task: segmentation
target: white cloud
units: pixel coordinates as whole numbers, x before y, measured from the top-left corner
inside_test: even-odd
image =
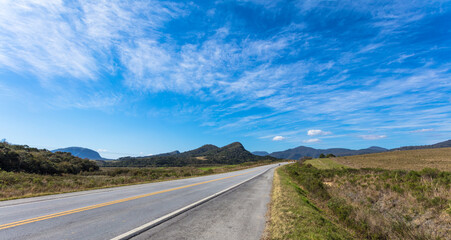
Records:
[[[275,141],[280,141],[285,139],[285,137],[281,136],[275,136],[275,138],[274,136],[272,140]]]
[[[332,133],[328,131],[317,130],[311,129],[313,130],[308,130],[307,135],[310,136],[325,135],[327,135],[332,134]]]
[[[312,139],[310,139],[302,141],[305,143],[315,143],[320,142],[320,139],[316,138]]]
[[[411,131],[411,133],[418,133],[427,132],[434,131],[434,129],[419,129],[417,130]]]
[[[110,152],[108,150],[104,149],[97,149],[96,151],[100,153],[105,153]]]
[[[382,139],[388,137],[385,135],[360,135],[359,137],[365,140],[377,140]]]

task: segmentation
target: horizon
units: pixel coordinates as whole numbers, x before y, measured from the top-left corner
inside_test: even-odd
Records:
[[[91,2],[85,1],[5,2],[0,12],[0,136],[12,143],[53,150],[70,146],[84,147],[97,151],[102,157],[114,159],[124,156],[143,156],[176,151],[184,152],[208,144],[223,146],[233,142],[241,142],[249,152],[260,151],[274,152],[302,146],[318,149],[335,148],[361,149],[375,146],[391,149],[405,146],[428,145],[448,140],[451,135],[451,36],[447,22],[451,22],[451,1],[369,1],[365,4],[349,1],[278,1],[244,0],[240,1],[197,1],[186,3],[182,1]]]
[[[145,157],[168,153],[175,152],[177,151],[181,153],[193,150],[201,147],[207,145],[213,145],[220,148],[223,147],[227,146],[234,143],[238,143],[242,144],[244,148],[248,151],[252,153],[257,152],[265,152],[269,154],[271,154],[277,152],[282,152],[287,150],[291,150],[295,148],[302,147],[309,147],[307,146],[301,145],[296,147],[273,151],[259,150],[252,150],[254,151],[249,150],[240,142],[233,142],[222,146],[218,146],[214,144],[211,144],[207,143],[193,149],[189,149],[182,151],[178,149],[166,152],[162,152],[148,155],[141,155],[137,154],[131,155],[125,155],[115,158],[114,159],[118,159],[124,157]],[[108,159],[112,159],[114,158],[106,158],[102,155],[102,151],[100,151],[81,146],[68,146],[70,147],[66,147],[51,149],[47,149],[45,150],[53,151],[61,149],[74,148],[82,148],[95,151],[103,158]],[[376,146],[370,146],[356,149],[350,148],[333,147],[327,148],[318,148],[310,147],[317,150],[339,149],[360,150],[372,148],[374,147],[378,148],[382,148],[384,147]],[[387,150],[392,150],[397,148],[406,147],[413,147],[411,146],[404,145],[399,147],[391,148],[383,148]],[[1,142],[6,142],[9,144],[16,144],[18,143],[11,143],[6,140],[8,139],[1,139]],[[449,139],[436,143],[447,142],[445,141],[450,141],[451,139]],[[426,146],[426,144],[422,144],[424,145],[414,145],[414,147],[417,146]],[[25,144],[18,144],[20,145],[27,145]],[[28,146],[31,147],[37,147],[35,146]],[[427,145],[431,145],[433,144],[429,144]]]

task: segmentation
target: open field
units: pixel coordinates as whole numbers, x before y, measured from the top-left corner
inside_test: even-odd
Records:
[[[127,185],[162,181],[227,172],[274,163],[267,161],[251,162],[233,165],[226,165],[206,167],[199,168],[195,167],[175,167],[153,168],[135,168],[131,167],[125,168],[114,167],[108,168],[101,168],[100,171],[90,172],[83,172],[79,174],[47,175],[36,174],[20,172],[8,172],[0,170],[0,201],[19,198],[78,191]]]
[[[314,159],[308,160],[303,163],[308,164],[309,164],[315,167],[315,168],[322,169],[342,168],[346,168],[346,166],[342,164],[339,163],[333,159],[329,158],[316,158],[318,159]]]
[[[435,149],[426,149],[402,151],[398,151],[379,153],[353,156],[339,157],[332,159],[341,164],[354,168],[378,168],[394,170],[421,170],[425,168],[435,168],[444,171],[451,171],[451,148],[439,148]]]
[[[276,233],[281,232],[301,234],[296,239],[315,239],[308,237],[313,233],[303,232],[299,229],[309,228],[298,225],[308,218],[313,227],[318,223],[316,219],[309,216],[313,209],[317,209],[317,215],[336,223],[344,229],[355,234],[356,239],[450,239],[451,233],[451,172],[428,168],[419,171],[391,170],[365,168],[359,169],[337,167],[333,160],[314,159],[308,164],[292,164],[279,168],[277,172],[286,182],[274,179],[274,189],[271,206],[281,210],[271,209],[270,223],[277,226],[268,225],[269,232],[276,232],[272,236],[284,236]],[[275,191],[279,188],[284,188],[285,196],[280,196]],[[309,205],[311,209],[296,213],[296,209],[304,208]],[[334,231],[341,228],[328,228],[324,231]],[[297,189],[297,198],[293,193],[293,189]],[[328,236],[324,236],[320,239],[333,239]],[[280,204],[281,199],[290,199]],[[321,170],[312,166],[320,166]],[[281,239],[276,237],[272,239]]]

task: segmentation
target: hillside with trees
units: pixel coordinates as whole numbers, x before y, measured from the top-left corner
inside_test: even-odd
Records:
[[[28,147],[27,145],[15,145],[4,142],[0,142],[0,170],[15,172],[21,172],[41,174],[61,174],[65,173],[72,174],[77,174],[81,172],[95,171],[99,170],[98,165],[93,161],[86,159],[82,159],[74,156],[69,153],[61,152],[52,153],[51,151]]]
[[[92,160],[109,160],[100,156],[100,155],[98,152],[91,149],[80,147],[68,147],[66,148],[61,148],[53,150],[51,151],[54,152],[66,152],[70,153],[74,156],[84,159],[85,158]]]
[[[167,155],[162,155],[142,157],[124,157],[114,161],[99,161],[100,166],[113,167],[179,167],[192,165],[195,166],[214,165],[225,164],[237,164],[247,162],[254,162],[262,160],[275,160],[275,158],[267,156],[268,157],[257,156],[251,153],[244,148],[242,144],[238,142],[233,143],[220,148],[214,145],[208,144],[193,150],[177,154]]]

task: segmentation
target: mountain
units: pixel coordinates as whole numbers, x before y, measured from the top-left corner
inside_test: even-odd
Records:
[[[255,151],[251,153],[258,156],[265,156],[269,155],[269,153],[265,151]]]
[[[210,144],[206,144],[196,149],[181,153],[180,156],[183,157],[197,157],[205,155],[210,152],[213,152],[219,149],[219,147]]]
[[[369,148],[357,150],[354,150],[343,148],[317,149],[309,147],[301,146],[296,148],[290,149],[284,151],[274,152],[269,155],[276,158],[287,159],[291,159],[296,160],[304,156],[316,158],[320,156],[320,154],[332,154],[336,156],[345,156],[365,154],[383,152],[387,151],[387,149],[379,147],[374,146]]]
[[[246,150],[242,144],[238,142],[235,142],[220,148],[210,144],[204,145],[196,149],[184,152],[178,154],[141,157],[123,157],[115,161],[103,162],[105,161],[100,162],[102,166],[115,166],[119,167],[132,166],[140,167],[149,166],[157,167],[186,166],[198,166],[203,165],[226,164],[235,164],[263,160],[275,160],[275,158],[257,156]]]
[[[92,160],[107,160],[109,159],[102,158],[99,153],[93,150],[87,148],[77,147],[69,147],[67,148],[63,148],[52,150],[52,152],[66,152],[70,153],[74,156],[84,159],[85,158]]]
[[[168,156],[177,155],[181,153],[177,150],[174,151],[166,153],[164,153],[153,155],[151,156]]]
[[[393,151],[397,151],[410,150],[421,149],[425,149],[440,148],[451,147],[451,140],[446,140],[448,141],[445,141],[430,145],[414,146],[408,146],[392,149],[390,150]]]

